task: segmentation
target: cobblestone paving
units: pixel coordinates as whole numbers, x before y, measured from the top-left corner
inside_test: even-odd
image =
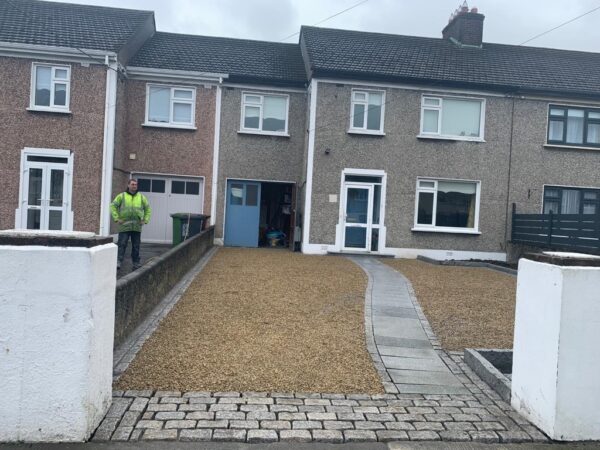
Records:
[[[376,395],[357,394],[232,392],[114,391],[113,404],[91,440],[98,441],[174,440],[187,441],[220,441],[258,443],[283,442],[322,442],[326,443],[410,441],[472,441],[486,443],[548,442],[548,438],[518,414],[466,366],[461,352],[446,352],[442,350],[408,283],[408,288],[415,312],[431,345],[431,349],[460,383],[461,393],[403,393],[401,383],[394,382],[380,352],[382,344],[377,343],[374,333],[371,295],[367,294],[365,312],[368,348],[388,393]],[[131,360],[137,350],[129,349]]]

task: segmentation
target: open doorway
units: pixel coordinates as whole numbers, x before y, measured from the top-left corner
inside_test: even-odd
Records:
[[[294,189],[294,185],[286,183],[281,183],[263,182],[261,188],[260,216],[259,225],[259,246],[264,247],[289,247],[293,245],[294,217],[294,207],[293,203]]]
[[[295,210],[295,184],[289,183],[243,180],[228,180],[227,187],[224,245],[228,246],[249,247],[265,247],[294,248]]]

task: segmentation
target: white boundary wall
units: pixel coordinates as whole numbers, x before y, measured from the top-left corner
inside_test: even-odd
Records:
[[[513,358],[512,391],[512,406],[520,413],[535,424],[554,440],[600,440],[600,267],[561,266],[522,258],[519,263]]]
[[[83,441],[89,438],[109,408],[112,394],[112,371],[117,247],[113,244],[105,244],[90,248],[0,245],[0,442],[34,442]]]

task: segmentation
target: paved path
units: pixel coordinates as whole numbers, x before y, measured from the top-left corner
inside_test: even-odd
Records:
[[[365,314],[367,333],[372,332],[377,353],[373,354],[376,364],[381,361],[392,382],[399,393],[414,394],[468,394],[469,392],[452,372],[435,350],[425,329],[432,335],[430,328],[417,303],[409,283],[400,273],[372,257],[351,257],[369,276],[369,284],[367,289]]]

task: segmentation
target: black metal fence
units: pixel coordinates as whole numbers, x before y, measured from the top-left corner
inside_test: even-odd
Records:
[[[523,244],[536,247],[585,253],[600,254],[600,210],[593,214],[556,214],[552,213],[546,214],[516,214],[516,204],[513,204],[512,219],[511,242],[517,244]]]

